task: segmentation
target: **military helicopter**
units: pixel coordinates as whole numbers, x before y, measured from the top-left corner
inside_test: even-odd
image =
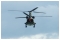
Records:
[[[35,16],[32,16],[31,14],[32,12],[37,13],[42,13],[47,14],[43,12],[37,12],[33,11],[35,10],[39,7],[37,7],[35,8],[30,11],[23,11],[23,13],[27,16],[25,17],[15,17],[18,18],[26,18],[27,20],[25,24],[26,29],[28,24],[29,26],[34,25],[33,27],[35,28],[35,24],[36,24],[34,21]],[[52,17],[50,16],[37,16],[40,17]],[[20,11],[18,10],[8,10],[11,11]],[[30,14],[25,13],[28,12]]]

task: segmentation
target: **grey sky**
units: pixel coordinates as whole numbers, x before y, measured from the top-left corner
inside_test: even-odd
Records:
[[[54,33],[54,32],[58,34],[59,32],[59,2],[57,1],[48,1],[50,2],[46,1],[42,1],[44,2],[40,1],[41,2],[37,1],[32,1],[34,2],[30,1],[32,2],[28,1],[30,2],[26,1],[28,2],[23,1],[25,2],[19,1],[21,2],[16,1],[18,2],[14,1],[15,2],[11,1],[10,2],[8,1],[2,1],[1,4],[1,12],[2,18],[1,25],[2,23],[1,30],[1,37],[4,38],[18,38],[22,36],[26,36],[38,34],[43,33]],[[42,17],[38,18],[40,17],[36,17],[35,20],[36,24],[36,28],[33,28],[33,26],[29,26],[26,28],[25,29],[25,24],[24,24],[26,21],[26,19],[15,19],[15,17],[23,16],[27,16],[25,15],[21,12],[15,11],[16,12],[12,11],[7,11],[10,10],[19,10],[26,11],[31,10],[36,7],[38,6],[39,8],[35,11],[41,11],[46,12],[46,14],[42,14],[34,13],[36,14],[32,13],[32,15],[39,16],[39,15],[42,16],[47,15],[45,16],[50,16],[50,15],[54,17],[47,17],[49,18],[43,17],[45,18]]]

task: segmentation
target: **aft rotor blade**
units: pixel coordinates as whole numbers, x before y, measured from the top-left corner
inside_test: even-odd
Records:
[[[27,11],[15,10],[7,10],[10,11],[14,11],[25,12],[29,12],[31,11]]]
[[[36,13],[42,13],[47,14],[44,12],[33,12]]]
[[[19,10],[7,10],[10,11],[21,11]]]
[[[20,12],[24,12],[26,11],[16,10],[7,10],[10,11],[16,11]]]
[[[24,12],[24,11],[16,10],[7,10],[10,11],[17,11],[22,12],[26,15],[29,16],[29,15],[25,13],[25,12],[29,12],[27,11]]]
[[[34,16],[37,17],[53,17],[51,16]]]
[[[29,12],[31,12],[37,9],[39,7],[34,8],[34,9]]]

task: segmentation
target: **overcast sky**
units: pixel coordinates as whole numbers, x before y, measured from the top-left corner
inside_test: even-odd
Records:
[[[2,24],[1,29],[1,38],[4,39],[15,39],[26,38],[30,39],[31,38],[35,38],[33,39],[37,38],[41,38],[39,39],[46,38],[55,38],[53,39],[59,38],[59,2],[57,1],[32,1],[34,2],[30,1],[23,1],[25,2],[19,1],[13,1],[15,2],[11,1],[2,1],[1,4],[1,19],[2,17],[1,21],[2,19],[1,24]],[[35,11],[41,12],[45,12],[46,14],[32,13],[33,17],[34,15],[37,16],[53,16],[51,17],[35,17],[34,21],[36,22],[36,26],[34,29],[33,26],[29,26],[26,28],[25,29],[25,24],[24,24],[26,21],[25,17],[23,20],[23,18],[17,19],[14,18],[17,17],[22,17],[25,16],[23,17],[27,16],[22,13],[23,12],[15,11],[7,11],[10,10],[17,10],[28,11],[33,9],[34,8],[36,7],[40,7],[36,10]]]

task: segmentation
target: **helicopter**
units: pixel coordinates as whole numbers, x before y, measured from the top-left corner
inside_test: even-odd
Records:
[[[30,26],[35,25],[33,27],[35,28],[36,23],[34,22],[35,16],[32,16],[31,12],[32,14],[32,12],[37,13],[42,13],[47,14],[44,12],[35,12],[35,10],[39,7],[36,7],[30,11],[23,11],[23,13],[27,16],[25,17],[15,17],[18,18],[26,18],[27,20],[25,23],[25,25],[26,29],[28,24]],[[50,16],[38,16],[41,17],[52,17]],[[20,11],[18,10],[8,10],[11,11]],[[28,12],[30,14],[25,13]]]

